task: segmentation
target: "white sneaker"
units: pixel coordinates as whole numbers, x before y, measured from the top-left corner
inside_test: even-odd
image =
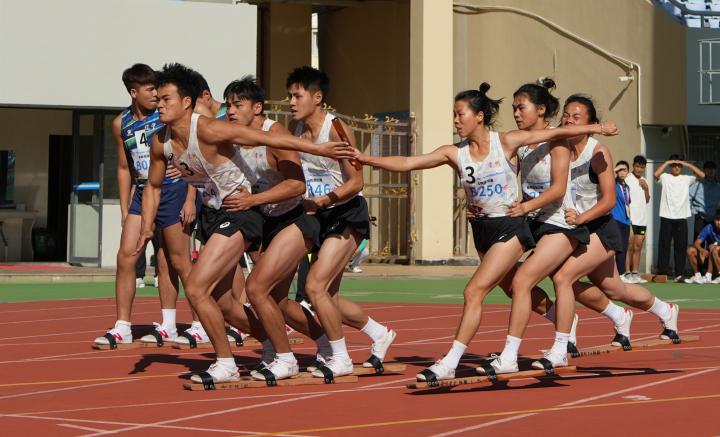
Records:
[[[235,343],[236,341],[236,337],[232,335],[231,335],[230,331],[234,332],[236,336],[240,338],[243,341],[250,336],[250,335],[234,327],[230,326],[227,328],[227,332],[228,330],[227,338],[230,343]]]
[[[235,382],[240,380],[240,377],[237,366],[233,369],[229,369],[223,365],[216,362],[211,364],[207,371],[207,373],[211,376],[214,383],[218,383]],[[195,374],[190,377],[192,382],[199,383],[203,383],[202,379],[199,375]]]
[[[544,354],[544,360],[548,360],[545,363],[541,360],[534,361],[530,367],[541,370],[546,369],[546,365],[549,363],[552,367],[552,368],[567,367],[568,365],[567,355],[566,354],[556,352],[552,350],[552,349]]]
[[[174,342],[178,338],[178,334],[176,328],[164,328],[160,323],[152,322],[155,327],[155,331],[162,337],[163,341],[168,342]],[[157,338],[152,334],[148,334],[142,337],[141,337],[140,341],[144,343],[158,343]]]
[[[702,279],[702,284],[708,284],[712,283],[712,276],[710,275],[704,275]]]
[[[631,326],[634,315],[632,311],[625,307],[625,318],[624,322],[620,325],[615,325],[616,337],[612,340],[611,345],[618,347],[626,347],[630,344],[631,330]]]
[[[363,363],[363,367],[369,368],[376,367],[372,361],[379,361],[380,365],[383,361],[385,356],[389,348],[395,340],[397,334],[394,330],[390,329],[387,332],[386,336],[382,339],[373,343],[371,347],[371,357]]]
[[[121,344],[129,344],[133,342],[132,334],[131,329],[131,324],[128,322],[118,320],[112,329],[108,330],[104,336],[99,337],[94,340],[94,344],[99,345],[108,345],[111,343],[107,337],[109,334],[114,338],[116,343]]]
[[[270,372],[275,379],[276,380],[298,377],[299,373],[299,368],[297,362],[291,363],[279,359],[275,359],[264,369],[253,372],[252,377],[257,380],[266,380],[266,375],[262,372]]]
[[[453,369],[444,364],[442,360],[439,360],[433,364],[433,365],[419,373],[416,376],[417,381],[422,381],[435,380],[437,381],[453,379],[455,378],[455,369]]]
[[[146,286],[143,278],[136,278],[136,289],[140,288],[144,288]]]
[[[481,375],[488,375],[488,371],[487,368],[488,366],[493,368],[495,374],[509,373],[513,373],[518,372],[518,368],[517,361],[507,362],[503,362],[500,356],[492,355],[495,359],[488,364],[481,366],[476,368],[476,372]]]
[[[631,273],[627,272],[620,276],[621,281],[628,284],[632,284],[636,283],[635,280],[634,276]]]
[[[684,282],[688,284],[702,284],[703,278],[699,273],[695,273],[692,277],[684,279]]]
[[[338,377],[342,376],[351,375],[354,369],[353,364],[351,359],[347,358],[339,358],[334,356],[329,359],[324,367],[332,371],[333,377]],[[318,368],[311,372],[313,376],[323,378],[325,376],[321,369]]]
[[[632,275],[636,282],[635,283],[639,284],[643,284],[648,282],[647,280],[641,277],[639,273],[633,273]]]
[[[666,321],[662,322],[664,330],[660,335],[660,339],[665,339],[674,340],[679,339],[677,332],[678,330],[678,319],[680,310],[678,304],[670,303],[671,310],[671,314],[670,318]]]
[[[717,277],[710,282],[713,284],[720,284],[720,276]]]
[[[210,342],[210,340],[201,324],[193,322],[191,325],[191,327],[184,331],[184,335],[188,335],[194,338],[197,344],[201,344]],[[187,345],[190,343],[189,339],[184,336],[180,335],[175,339],[176,344],[180,344]]]
[[[154,287],[155,288],[159,288],[159,281],[157,276],[155,276],[153,281]]]
[[[306,370],[311,373],[315,371],[318,367],[326,365],[332,356],[331,354],[329,355],[324,355],[318,351],[316,354],[316,358],[315,363],[309,366],[307,366]]]
[[[347,271],[353,273],[362,273],[363,271],[360,267],[356,266],[348,266]]]

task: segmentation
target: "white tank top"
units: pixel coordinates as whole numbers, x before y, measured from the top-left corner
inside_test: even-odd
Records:
[[[344,184],[345,178],[341,170],[339,161],[334,159],[310,154],[304,152],[300,154],[307,188],[305,197],[310,198],[324,196]],[[332,128],[332,119],[336,117],[330,113],[326,113],[325,119],[318,137],[314,140],[315,144],[320,144],[328,142],[330,137],[330,131]],[[304,123],[300,121],[296,126],[294,135],[299,137],[303,134]],[[328,206],[330,208],[347,202],[353,198]]]
[[[518,199],[517,167],[507,161],[497,132],[490,131],[490,144],[488,156],[482,161],[475,161],[470,154],[470,148],[466,140],[459,144],[457,158],[460,174],[461,183],[465,191],[468,204],[468,210],[480,217],[504,217],[509,206]]]
[[[205,160],[199,148],[197,136],[197,121],[201,115],[192,113],[187,149],[182,152],[180,156],[176,156],[172,147],[170,129],[167,128],[164,143],[164,153],[166,158],[181,171],[183,179],[190,184],[202,189],[202,198],[203,204],[214,209],[220,209],[223,199],[237,190],[241,186],[250,191],[252,186],[241,169],[244,164],[241,158],[237,152],[231,160],[218,165],[212,164]]]
[[[597,175],[595,182],[590,179],[591,166],[591,161],[596,147],[599,142],[590,136],[584,149],[578,158],[570,163],[570,171],[571,185],[568,190],[571,191],[572,203],[579,214],[587,211],[596,205],[601,196],[600,186],[597,182]]]
[[[243,170],[251,183],[253,193],[260,193],[268,190],[284,180],[282,173],[270,166],[268,161],[267,146],[248,147],[236,146],[236,150],[240,155],[246,166]],[[302,201],[302,196],[298,196],[275,204],[265,204],[260,206],[261,212],[267,216],[279,216],[297,207]],[[268,132],[276,121],[266,118],[262,127],[263,131]]]
[[[550,142],[544,142],[533,148],[526,146],[520,147],[517,152],[520,162],[520,170],[522,182],[523,199],[526,201],[538,197],[551,186],[552,180],[550,146]],[[576,227],[565,222],[565,207],[571,205],[571,197],[568,188],[563,199],[551,203],[539,209],[532,212],[528,215],[531,219],[568,229]]]

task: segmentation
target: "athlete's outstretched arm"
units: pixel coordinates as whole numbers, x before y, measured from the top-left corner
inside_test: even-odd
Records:
[[[113,121],[112,129],[114,139],[116,143],[117,159],[117,176],[119,197],[120,201],[121,217],[121,225],[123,225],[128,213],[131,190],[131,181],[132,177],[128,162],[127,155],[121,135],[121,120],[122,116],[118,115]]]
[[[166,172],[166,161],[163,149],[163,145],[158,138],[164,137],[164,129],[169,129],[166,127],[155,135],[151,143],[150,158],[150,165],[147,182],[143,190],[142,208],[141,217],[141,231],[134,254],[140,253],[148,242],[153,238],[154,224],[159,204],[163,180]]]
[[[591,159],[591,164],[592,170],[598,175],[601,196],[593,207],[579,215],[574,209],[566,209],[566,220],[569,224],[580,225],[591,221],[607,214],[611,211],[616,202],[616,186],[613,162],[610,152],[605,146],[598,144],[595,149],[595,153]]]
[[[552,129],[543,129],[527,131],[523,130],[514,130],[501,134],[501,142],[506,151],[514,151],[521,146],[525,145],[542,143],[544,142],[562,140],[582,135],[598,134],[606,136],[614,136],[619,134],[619,131],[613,122],[604,122],[599,124],[565,126]]]
[[[351,147],[343,142],[331,142],[319,144],[287,134],[280,134],[270,133],[226,121],[201,117],[198,123],[198,137],[203,143],[214,144],[230,143],[251,146],[260,146],[264,145],[281,149],[308,153],[338,159],[352,158],[353,154]]]
[[[570,149],[565,142],[556,142],[551,144],[550,152],[551,160],[551,186],[537,197],[527,201],[519,203],[508,210],[508,215],[515,217],[522,216],[563,198],[567,190],[570,159]]]
[[[457,169],[456,159],[457,149],[456,145],[444,145],[427,154],[412,156],[391,156],[379,157],[366,155],[358,151],[355,152],[354,158],[362,163],[387,170],[397,172],[406,172],[414,170],[420,170],[438,167],[445,164]]]

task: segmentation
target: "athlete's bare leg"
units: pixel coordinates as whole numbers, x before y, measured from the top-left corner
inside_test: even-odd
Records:
[[[264,328],[266,333],[277,353],[287,353],[291,351],[287,335],[284,328],[285,322],[283,315],[271,292],[280,284],[295,272],[298,262],[309,250],[311,243],[303,238],[301,231],[297,226],[291,225],[280,231],[260,258],[248,278],[245,289],[254,309]]]
[[[538,242],[533,255],[528,258],[518,270],[513,279],[512,286],[513,297],[508,334],[513,337],[522,338],[529,321],[532,304],[531,290],[544,278],[548,276],[557,269],[573,252],[578,245],[576,240],[561,233],[545,234]],[[560,332],[569,333],[571,328],[575,310],[574,295],[571,289],[558,291],[556,286],[556,329]]]
[[[545,316],[554,304],[547,294],[543,289],[536,285],[533,288],[531,292],[532,306],[532,311],[540,315]],[[512,281],[517,272],[519,265],[515,265],[503,278],[498,285],[509,298],[513,299],[512,290]]]
[[[307,277],[306,290],[316,311],[327,336],[330,341],[340,340],[344,337],[342,330],[342,315],[331,294],[336,294],[339,282],[345,267],[353,254],[362,238],[359,234],[348,226],[341,235],[331,236],[325,240],[318,254],[317,260],[311,266]]]
[[[131,313],[136,290],[135,285],[135,265],[139,255],[133,255],[140,234],[141,222],[141,215],[128,214],[123,225],[121,236],[120,245],[117,255],[116,263],[117,269],[115,281],[115,289],[117,320],[130,321]]]
[[[218,358],[231,358],[232,354],[225,330],[224,316],[217,302],[212,298],[212,294],[217,284],[224,280],[229,281],[230,286],[223,282],[223,288],[232,289],[232,279],[237,265],[246,245],[242,232],[237,232],[229,237],[218,234],[213,234],[205,246],[190,274],[185,286],[186,295],[194,308],[216,352]]]
[[[479,253],[481,261],[477,269],[464,289],[464,306],[460,322],[456,331],[455,339],[464,345],[468,345],[479,328],[482,312],[482,303],[486,295],[515,267],[517,262],[525,251],[517,236],[506,242],[493,244],[484,255]]]

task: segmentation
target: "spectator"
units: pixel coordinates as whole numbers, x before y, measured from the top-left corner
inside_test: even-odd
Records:
[[[633,160],[632,172],[626,177],[625,181],[629,188],[630,192],[630,198],[634,200],[629,207],[630,212],[631,228],[632,234],[629,239],[628,252],[626,259],[626,271],[631,272],[627,282],[636,283],[643,283],[648,282],[641,278],[638,272],[639,268],[640,256],[643,248],[646,232],[648,212],[648,204],[650,201],[650,196],[649,187],[647,181],[644,177],[647,163],[646,157],[640,155],[636,155]]]
[[[712,280],[713,266],[716,271],[720,265],[720,258],[719,254],[720,248],[720,213],[716,213],[712,222],[704,227],[700,232],[693,245],[688,248],[687,252],[694,275],[684,281],[688,283],[705,284],[712,283],[716,284],[720,283],[720,275],[714,280]],[[705,276],[703,277],[700,270],[705,262],[707,260],[707,270]]]
[[[658,249],[658,274],[670,274],[669,264],[671,241],[673,246],[674,264],[674,276],[676,281],[682,280],[685,269],[686,259],[687,231],[687,218],[691,216],[689,193],[690,186],[698,179],[704,179],[705,173],[694,165],[684,161],[678,154],[674,154],[655,171],[654,176],[657,182],[661,184],[662,189],[660,205],[660,227]],[[695,175],[681,175],[682,167],[687,167],[692,170]],[[663,172],[670,165],[670,173]]]
[[[616,253],[615,258],[618,271],[621,275],[622,282],[628,282],[630,279],[629,275],[625,275],[626,271],[626,256],[630,230],[629,206],[631,202],[629,186],[624,182],[629,172],[629,165],[626,161],[622,160],[617,162],[615,169],[616,177],[616,201],[611,213],[617,223],[621,235],[622,251]]]
[[[694,226],[693,239],[696,239],[701,229],[712,223],[715,213],[720,205],[720,183],[717,182],[716,173],[717,165],[712,161],[706,161],[703,167],[705,174],[705,178],[702,182],[697,182],[691,186],[690,191],[691,212],[694,218]]]

